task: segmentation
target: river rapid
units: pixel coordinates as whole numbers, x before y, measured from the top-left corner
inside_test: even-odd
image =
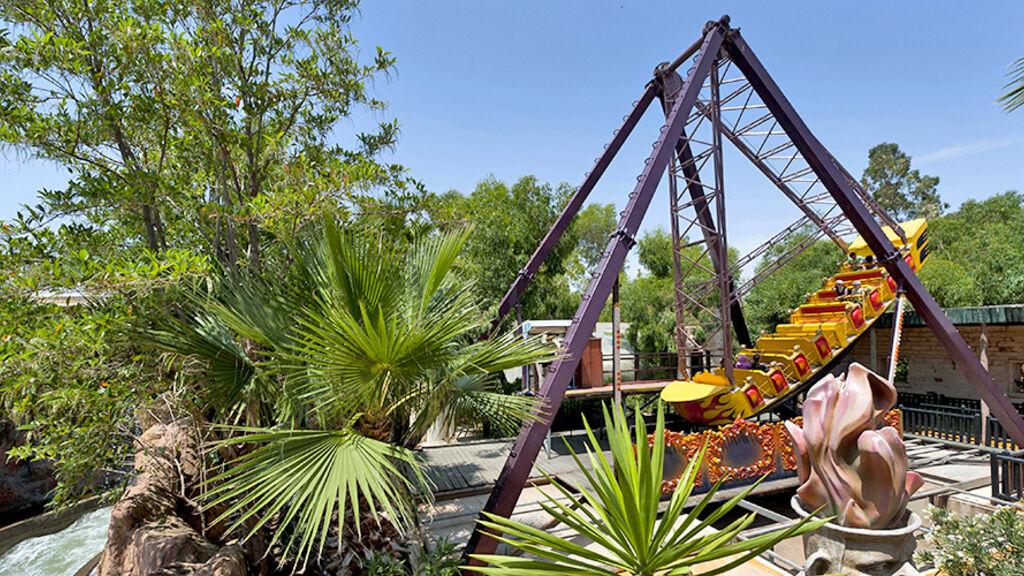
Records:
[[[110,520],[111,508],[107,507],[84,515],[65,530],[54,534],[29,539],[20,543],[0,558],[0,576],[73,576],[83,566],[104,548],[107,537],[107,528]]]

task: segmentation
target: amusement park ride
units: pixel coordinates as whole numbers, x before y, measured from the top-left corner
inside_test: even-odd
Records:
[[[727,16],[705,24],[701,37],[673,62],[660,64],[634,107],[502,300],[493,327],[518,305],[520,296],[651,104],[658,99],[666,119],[565,337],[561,357],[550,366],[537,395],[547,403],[543,417],[526,422],[482,511],[507,517],[512,513],[602,310],[609,297],[662,176],[668,173],[679,381],[666,383],[661,396],[694,423],[718,424],[781,407],[833,369],[845,351],[898,298],[905,295],[1017,445],[1024,445],[1024,421],[914,273],[928,258],[927,226],[922,219],[900,224],[892,219],[811,133]],[[818,240],[827,238],[847,253],[865,258],[871,263],[843,267],[771,334],[752,339],[743,318],[742,298],[754,286]],[[759,247],[732,262],[727,258],[723,149],[725,139],[801,211],[802,216]],[[498,540],[479,526],[470,538],[465,554],[493,554]],[[739,270],[755,260],[772,256],[749,280],[737,281]],[[747,364],[755,354],[764,364]],[[690,61],[684,77],[677,71]]]

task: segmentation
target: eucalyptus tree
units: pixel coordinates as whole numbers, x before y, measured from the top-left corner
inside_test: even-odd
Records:
[[[938,191],[939,177],[923,175],[917,170],[911,168],[911,157],[904,152],[894,143],[880,143],[869,150],[869,162],[862,175],[861,184],[889,214],[900,221],[916,218],[935,218],[941,215],[948,206],[942,199]]]

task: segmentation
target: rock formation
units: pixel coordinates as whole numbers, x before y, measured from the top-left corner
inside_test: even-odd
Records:
[[[107,543],[99,567],[99,576],[144,576],[167,575],[196,576],[245,576],[247,563],[243,549],[235,543],[221,546],[211,540],[202,523],[202,519],[192,500],[194,488],[200,481],[200,443],[197,424],[190,418],[181,418],[166,424],[157,424],[149,428],[136,442],[137,452],[135,462],[136,482],[127,489],[112,511]]]
[[[48,461],[34,461],[28,462],[7,456],[9,449],[23,444],[24,433],[18,430],[16,424],[8,419],[0,419],[0,518],[12,521],[42,509],[43,505],[49,500],[49,494],[56,485],[53,465]]]

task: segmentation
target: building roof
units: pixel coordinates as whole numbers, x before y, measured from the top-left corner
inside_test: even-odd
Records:
[[[947,315],[954,325],[979,325],[983,323],[990,325],[1024,325],[1024,304],[1014,304],[1010,305],[953,308],[948,308],[944,310]],[[913,311],[906,311],[904,318],[904,326],[926,326],[920,315]],[[876,323],[876,327],[892,327],[893,312],[886,312]]]

